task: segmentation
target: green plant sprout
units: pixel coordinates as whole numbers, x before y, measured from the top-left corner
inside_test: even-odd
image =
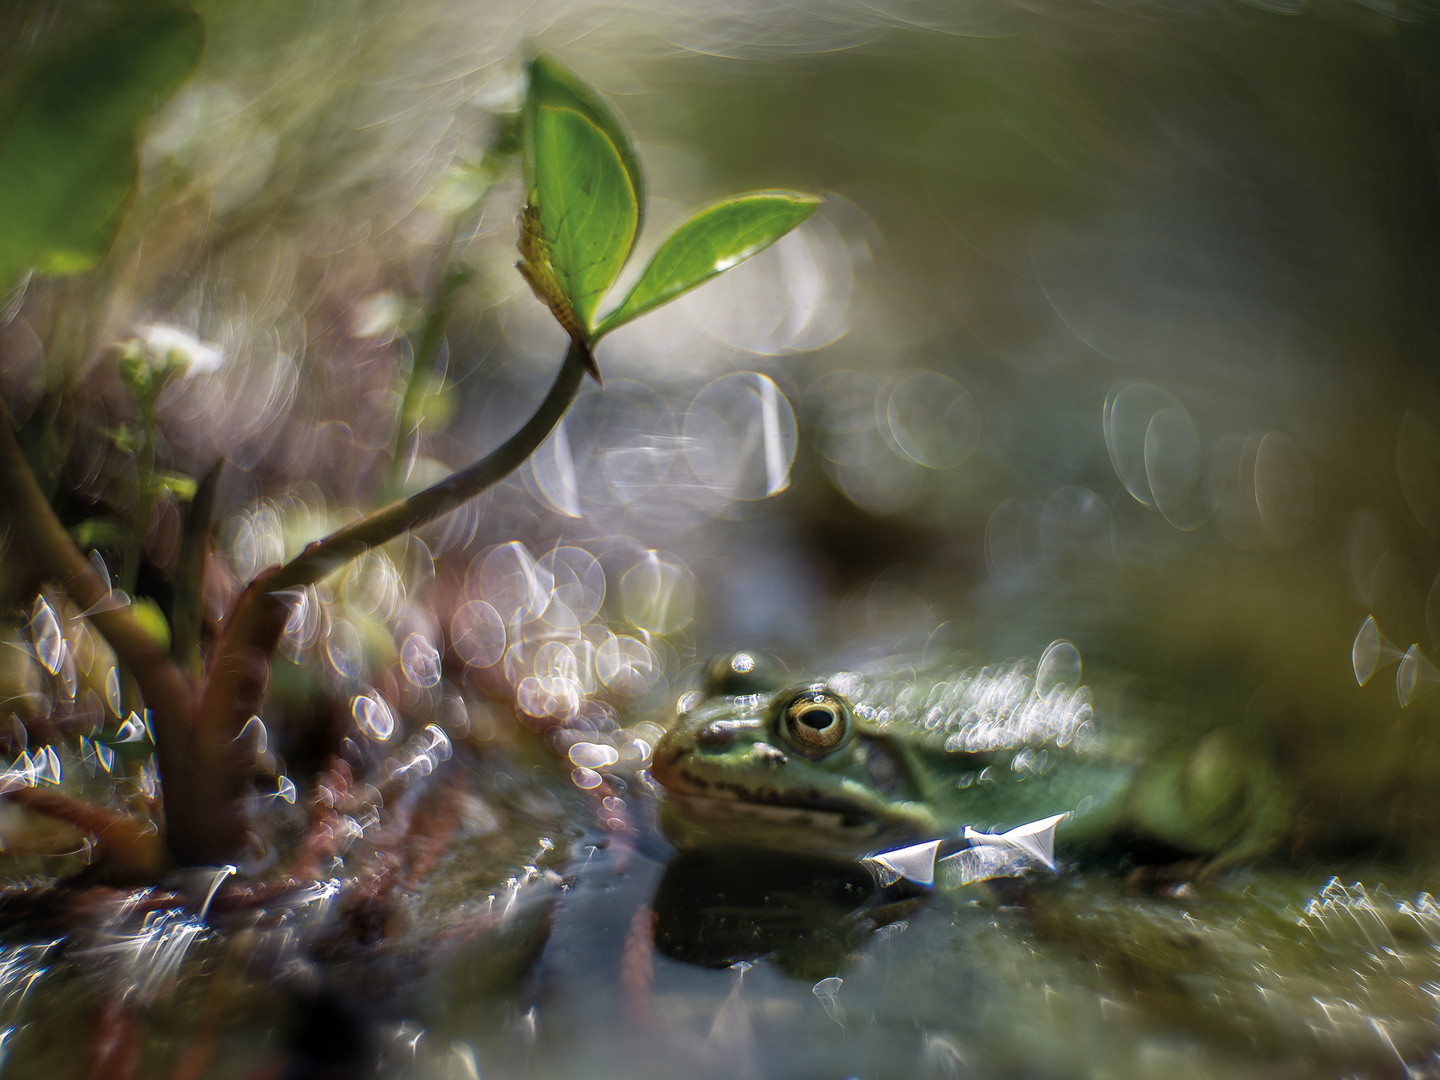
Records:
[[[602,336],[686,292],[764,249],[804,221],[819,204],[819,198],[792,191],[759,191],[729,198],[699,211],[667,237],[625,297],[598,320],[597,311],[633,251],[643,222],[644,187],[638,159],[622,126],[608,105],[555,60],[542,54],[532,62],[529,93],[524,108],[524,168],[527,198],[523,221],[518,269],[570,336],[588,373],[600,380],[592,351]]]
[[[130,607],[109,602],[111,587],[65,531],[18,442],[13,422],[0,405],[0,500],[34,576],[59,584],[111,646],[149,709],[165,815],[165,828],[32,787],[13,790],[8,797],[92,834],[114,880],[151,879],[169,865],[198,866],[240,861],[249,841],[249,804],[258,753],[241,732],[262,707],[273,655],[283,632],[293,591],[316,583],[362,553],[442,516],[507,476],[536,450],[569,408],[587,371],[599,381],[594,349],[604,335],[716,276],[778,240],[813,213],[820,199],[788,190],[737,195],[700,210],[663,242],[628,292],[602,314],[602,306],[637,242],[643,218],[644,184],[638,157],[615,113],[597,92],[551,57],[531,62],[519,144],[526,192],[517,267],[572,340],[553,384],[533,415],[496,450],[419,493],[392,503],[311,544],[287,564],[263,571],[242,591],[199,665],[200,572],[218,468],[195,485],[175,479],[192,502],[174,586],[174,645],[161,642]],[[0,112],[0,286],[34,274],[74,273],[98,263],[108,249],[133,188],[134,143],[139,124],[194,69],[203,35],[188,8],[160,7],[104,30],[135,35],[137,62],[109,60],[105,79],[80,78],[66,94],[57,90],[99,47],[94,33],[39,61]],[[450,259],[460,216],[474,212],[484,191],[458,215],[441,254],[411,365],[395,446],[396,466],[419,423],[421,406],[457,295],[472,280],[468,266]],[[122,363],[142,418],[138,440],[141,497],[124,548],[123,583],[133,591],[150,502],[171,480],[154,471],[154,406],[166,374],[129,355]],[[69,124],[42,138],[45,118],[53,113]],[[50,177],[69,178],[42,193]]]

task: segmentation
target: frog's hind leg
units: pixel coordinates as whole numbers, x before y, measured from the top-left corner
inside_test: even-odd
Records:
[[[1263,749],[1231,727],[1210,730],[1193,744],[1171,747],[1155,755],[1141,771],[1131,792],[1129,818],[1136,832],[1199,857],[1197,861],[1176,865],[1188,871],[1187,879],[1210,876],[1269,854],[1283,841],[1293,821],[1296,802],[1292,786]]]

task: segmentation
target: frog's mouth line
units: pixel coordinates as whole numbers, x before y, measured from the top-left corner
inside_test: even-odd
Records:
[[[834,816],[840,826],[849,829],[875,826],[879,820],[878,814],[858,806],[853,802],[812,791],[799,792],[747,787],[738,783],[710,780],[697,776],[680,767],[674,774],[685,787],[666,785],[671,796],[683,802],[712,802],[728,805],[767,807],[782,810]]]
[[[841,844],[845,853],[862,850],[883,831],[878,819],[806,807],[763,803],[726,796],[718,797],[684,793],[676,796],[671,802],[694,824],[713,836],[766,847],[791,847],[812,852],[824,849],[824,843],[817,844],[818,838],[830,836],[831,842]]]

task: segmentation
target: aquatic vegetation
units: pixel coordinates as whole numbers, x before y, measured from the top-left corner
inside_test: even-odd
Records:
[[[528,460],[569,408],[602,336],[749,258],[806,220],[819,200],[784,190],[741,195],[704,209],[666,240],[622,300],[600,319],[599,305],[635,246],[644,198],[638,156],[608,103],[551,57],[532,61],[517,150],[496,144],[484,166],[497,174],[520,157],[527,189],[517,267],[572,339],[563,364],[542,403],[498,449],[388,505],[288,547],[281,536],[298,510],[308,534],[324,507],[259,508],[233,527],[231,568],[214,566],[212,509],[226,469],[222,458],[199,477],[160,470],[160,400],[176,382],[221,369],[226,350],[178,326],[152,323],[113,349],[110,358],[136,412],[108,434],[114,451],[134,456],[130,519],[100,513],[66,529],[51,481],[61,464],[0,405],[0,484],[8,536],[6,589],[41,586],[23,634],[8,642],[8,742],[19,754],[0,778],[8,802],[58,823],[79,846],[60,851],[42,828],[6,829],[58,864],[84,867],[76,880],[171,887],[88,899],[86,888],[62,881],[12,889],[3,900],[12,918],[44,912],[73,926],[61,943],[70,964],[103,972],[101,1056],[140,1011],[173,994],[223,939],[210,931],[208,916],[239,905],[282,931],[268,934],[270,983],[281,988],[299,949],[387,938],[396,898],[420,887],[467,814],[457,781],[425,782],[454,754],[454,739],[489,740],[483,708],[448,684],[433,621],[403,599],[416,574],[437,573],[428,548],[403,538],[487,490]],[[198,60],[201,22],[189,9],[159,5],[147,17],[75,32],[25,70],[0,113],[0,189],[12,195],[0,236],[0,288],[105,267],[132,192],[136,128]],[[421,420],[431,364],[473,269],[451,258],[461,222],[477,214],[493,176],[457,211],[424,315],[400,416],[390,482],[405,478],[406,440]],[[643,729],[609,741],[592,724],[552,747],[576,763],[572,794],[596,788],[648,759]],[[474,928],[452,911],[443,932],[472,934],[507,926],[523,893],[554,892],[555,873],[538,868],[562,842],[552,824],[518,873],[490,891]],[[285,772],[276,749],[304,741],[296,720],[327,695],[313,680],[321,653],[329,693],[347,696],[352,724],[329,736],[311,775]],[[554,621],[585,604],[583,575],[559,548],[537,563],[518,542],[502,546],[529,574],[539,614]],[[515,679],[519,705],[542,729],[574,716],[561,703],[576,680],[573,660],[567,677]],[[649,646],[611,634],[592,647],[602,682],[621,696],[653,654]],[[157,582],[150,548],[156,511],[187,505],[169,580]],[[473,636],[500,596],[488,588],[458,637],[465,661],[482,665]],[[52,950],[25,945],[15,955],[27,991]],[[623,830],[623,804],[608,784],[593,800]],[[550,818],[529,786],[515,794],[529,817]],[[495,809],[480,802],[471,809],[482,833],[495,829]],[[266,707],[271,692],[292,697],[285,714]],[[517,630],[509,610],[497,628],[504,636]],[[303,798],[307,821],[285,811]],[[54,386],[55,409],[65,408],[64,386]],[[383,546],[401,544],[399,568]],[[487,876],[512,863],[487,861]]]
[[[248,841],[251,776],[267,742],[260,722],[272,654],[291,625],[309,620],[307,592],[348,562],[455,509],[519,467],[555,427],[575,396],[582,369],[600,380],[592,349],[603,335],[706,281],[773,243],[808,217],[819,200],[790,191],[742,195],[703,210],[667,239],[625,297],[601,320],[596,313],[638,238],[643,192],[638,160],[622,125],[597,94],[555,61],[543,55],[532,62],[520,137],[527,193],[516,266],[573,340],[555,382],[535,413],[498,449],[422,490],[306,544],[297,555],[244,581],[202,661],[197,638],[209,505],[221,465],[210,471],[204,500],[197,482],[155,470],[156,406],[170,380],[220,363],[220,351],[170,327],[151,326],[121,354],[121,375],[139,410],[138,434],[121,432],[136,445],[139,496],[121,555],[120,590],[115,590],[102,560],[92,566],[63,530],[17,441],[7,414],[0,436],[0,470],[14,525],[25,539],[39,575],[61,585],[111,647],[138,691],[125,706],[144,721],[155,746],[165,826],[112,816],[101,833],[98,858],[116,860],[111,873],[119,879],[149,876],[168,858],[181,865],[208,865],[239,858]],[[165,619],[147,616],[154,602],[135,593],[155,495],[163,489],[197,506],[188,528],[190,580],[174,587],[189,604],[171,611],[186,633],[172,644]],[[470,270],[459,264],[444,267],[425,318],[411,384],[422,377]],[[16,164],[29,130],[23,111],[4,135],[12,162],[0,177],[26,191],[54,188],[49,173],[73,164],[63,151],[52,165]],[[58,224],[17,252],[1,284],[9,285],[23,270],[72,273],[101,258],[108,239],[90,261],[55,262],[45,245],[62,243]],[[92,34],[41,65],[13,95],[22,108],[38,87],[63,80],[102,39]],[[385,700],[358,693],[351,708],[360,727],[383,743],[395,728]],[[411,635],[407,668],[422,688],[438,682],[439,652],[422,636]],[[43,813],[62,813],[57,797],[38,799],[24,780],[42,778],[29,765],[13,773],[12,796]],[[53,677],[63,649],[52,613],[35,634],[35,648]],[[176,8],[167,22],[137,30],[146,44],[188,32],[195,20]],[[96,86],[76,114],[114,108],[107,87]],[[84,805],[62,810],[64,818],[83,829],[94,814]],[[401,436],[415,425],[413,400],[402,403]],[[282,775],[276,793],[294,802],[295,783]],[[118,138],[134,141],[129,114]],[[60,215],[70,228],[74,211],[66,204]],[[131,76],[155,79],[152,65]],[[90,198],[84,186],[71,200]]]

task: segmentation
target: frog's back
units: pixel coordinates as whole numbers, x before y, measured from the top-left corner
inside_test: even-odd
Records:
[[[955,833],[967,826],[987,831],[1011,828],[1051,814],[1068,814],[1060,832],[1071,840],[1099,838],[1113,829],[1121,817],[1124,794],[1135,770],[1130,740],[1109,736],[1096,724],[1090,687],[1046,676],[1044,663],[1021,659],[977,667],[886,664],[869,671],[845,672],[831,677],[826,685],[852,702],[857,717],[874,732],[904,739],[936,781],[927,796],[946,830]]]
[[[850,701],[857,716],[877,731],[900,734],[934,749],[952,753],[978,753],[1050,746],[1082,752],[1094,743],[1093,705],[1089,688],[1061,682],[1037,682],[1035,661],[1018,660],[996,665],[968,669],[887,665],[871,673],[859,671],[838,673],[827,680],[827,686]]]

